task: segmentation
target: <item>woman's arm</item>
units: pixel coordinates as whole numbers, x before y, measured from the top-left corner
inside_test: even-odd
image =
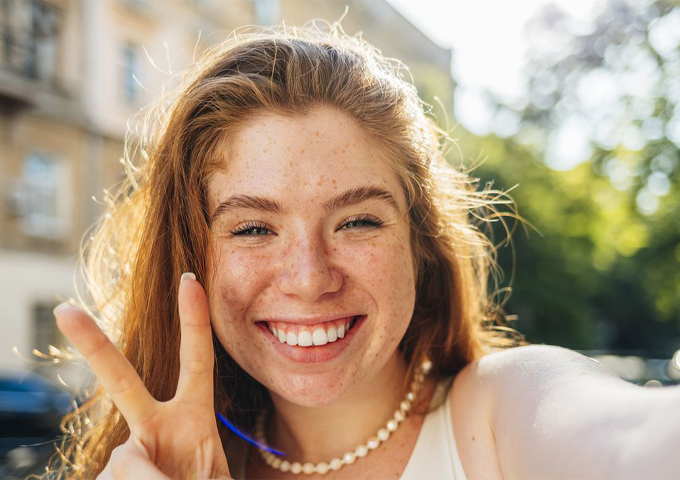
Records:
[[[506,479],[563,479],[610,478],[665,479],[680,478],[680,387],[644,388],[627,383],[595,361],[576,352],[555,346],[533,345],[490,354],[472,365],[490,397],[489,406],[490,423],[495,437],[499,463]]]

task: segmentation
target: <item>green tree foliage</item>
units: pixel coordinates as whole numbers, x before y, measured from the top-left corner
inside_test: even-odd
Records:
[[[510,103],[496,98],[497,115],[520,121],[516,134],[505,139],[492,135],[480,139],[464,133],[460,139],[463,152],[479,152],[487,160],[474,173],[483,180],[495,178],[497,187],[511,190],[521,215],[537,230],[514,234],[515,262],[513,292],[505,311],[520,316],[517,326],[531,341],[559,344],[578,349],[636,350],[649,355],[668,355],[680,346],[680,6],[671,3],[610,0],[591,21],[574,19],[553,5],[546,7],[526,29],[533,46],[526,63],[527,98]],[[511,248],[502,248],[499,261],[506,272],[513,271]]]

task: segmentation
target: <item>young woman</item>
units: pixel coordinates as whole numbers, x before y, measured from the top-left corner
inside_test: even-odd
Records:
[[[414,88],[398,76],[396,68],[365,43],[339,34],[289,33],[240,36],[212,50],[160,110],[139,144],[141,163],[130,167],[131,176],[89,245],[87,274],[99,325],[84,310],[65,304],[55,310],[58,326],[88,361],[101,384],[95,396],[69,421],[73,441],[64,447],[61,472],[70,478],[409,478],[632,478],[677,476],[678,460],[663,453],[680,446],[680,392],[677,388],[651,391],[627,384],[585,356],[554,346],[527,346],[507,328],[487,286],[494,267],[494,247],[479,228],[485,220],[503,217],[493,206],[503,202],[500,192],[475,190],[475,178],[446,166],[438,129],[427,118]],[[259,447],[231,432],[226,423],[240,434],[255,437]]]

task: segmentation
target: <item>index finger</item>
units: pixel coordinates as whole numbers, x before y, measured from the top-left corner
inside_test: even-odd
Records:
[[[56,308],[54,312],[59,329],[73,344],[80,352],[91,367],[101,384],[111,396],[113,401],[126,420],[131,430],[142,422],[153,409],[156,402],[148,391],[134,368],[127,359],[110,340],[89,315],[81,309],[63,304]]]
[[[181,333],[180,350],[180,373],[176,397],[181,400],[200,405],[213,407],[213,385],[214,355],[211,323],[208,302],[203,288],[193,273],[184,273],[181,280],[178,295],[178,303]]]

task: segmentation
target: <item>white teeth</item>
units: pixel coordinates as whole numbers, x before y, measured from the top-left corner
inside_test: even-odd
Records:
[[[313,340],[312,335],[309,331],[305,330],[304,330],[299,333],[298,338],[298,345],[302,347],[306,347],[314,345],[313,344]]]
[[[318,328],[314,330],[313,335],[313,342],[315,346],[319,346],[327,344],[329,340],[327,334],[325,330],[321,328]]]
[[[270,332],[278,339],[280,343],[286,343],[291,346],[298,346],[302,347],[315,346],[320,346],[334,342],[345,337],[345,335],[356,323],[354,317],[350,320],[345,322],[338,328],[334,325],[330,325],[325,329],[321,327],[316,328],[313,332],[306,330],[302,330],[298,332],[291,331],[287,331],[273,327],[272,325],[268,325]]]
[[[298,344],[298,342],[297,335],[293,332],[288,332],[286,338],[286,343],[289,345],[294,346]]]

